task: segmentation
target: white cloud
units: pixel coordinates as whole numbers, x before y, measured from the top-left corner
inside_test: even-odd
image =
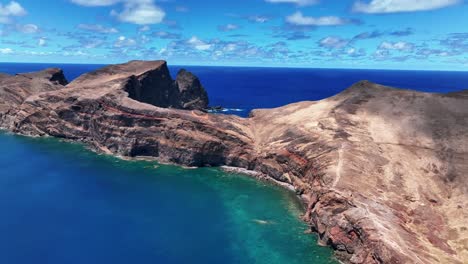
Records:
[[[255,15],[247,17],[247,21],[248,20],[252,22],[259,23],[264,23],[270,20],[270,18],[265,16]]]
[[[364,49],[357,49],[352,47],[352,48],[347,49],[345,52],[348,56],[353,57],[361,57],[366,55],[366,53]]]
[[[10,48],[0,48],[0,54],[9,54],[13,53],[13,50]]]
[[[357,50],[354,48],[350,48],[345,52],[349,55],[352,55],[357,53]]]
[[[378,59],[384,59],[390,56],[390,52],[388,50],[378,49],[377,49],[374,54],[374,57]]]
[[[176,33],[173,33],[165,31],[156,31],[158,32],[153,32],[153,35],[159,38],[164,39],[177,39],[181,38],[181,35]]]
[[[151,30],[151,27],[147,25],[143,25],[145,26],[141,26],[138,30],[140,32],[145,32]]]
[[[265,0],[266,2],[275,3],[288,3],[295,4],[300,6],[304,6],[311,5],[315,4],[319,2],[318,0]]]
[[[201,40],[195,36],[194,36],[187,41],[189,45],[190,45],[194,48],[201,51],[205,51],[211,49],[212,45],[205,42]]]
[[[403,41],[397,42],[387,42],[385,41],[381,43],[378,48],[380,50],[392,50],[405,51],[409,51],[413,50],[414,46],[412,43],[404,42]]]
[[[102,46],[106,42],[103,40],[97,39],[93,39],[91,40],[90,40],[85,43],[83,43],[82,47],[88,49],[94,49]]]
[[[325,38],[324,38],[319,41],[319,45],[322,47],[328,48],[331,49],[339,49],[343,48],[348,45],[349,41],[341,38],[339,37],[330,36]]]
[[[132,23],[140,25],[157,24],[162,22],[165,16],[165,12],[160,8],[154,4],[153,0],[133,0],[131,1],[127,0],[125,2],[123,11],[119,12],[114,10],[110,13],[117,17],[120,21]]]
[[[79,5],[88,6],[108,6],[113,5],[121,1],[122,0],[71,0],[71,2],[72,2]]]
[[[218,27],[219,30],[222,31],[232,31],[240,28],[238,27],[240,26],[233,24],[226,24],[228,25],[223,25]]]
[[[161,23],[165,16],[165,12],[158,6],[154,2],[154,0],[72,0],[70,1],[76,4],[90,7],[97,6],[111,6],[119,3],[123,3],[123,10],[112,10],[111,14],[121,21],[141,25],[156,24]]]
[[[125,47],[135,46],[137,43],[134,39],[130,38],[126,38],[125,36],[120,36],[114,44],[114,47],[120,48]]]
[[[38,46],[42,46],[40,47],[45,46],[46,46],[47,43],[45,38],[40,38],[38,41]]]
[[[5,5],[0,4],[0,23],[7,24],[7,23],[11,23],[11,17],[18,16],[23,16],[27,14],[26,10],[17,2],[13,1],[12,0],[9,4]]]
[[[368,13],[387,13],[406,12],[410,12],[431,10],[438,9],[454,5],[463,2],[460,0],[373,0],[368,3],[360,0],[353,5],[353,11],[357,12]]]
[[[338,17],[333,16],[315,17],[311,17],[305,16],[299,11],[298,11],[293,14],[289,16],[286,17],[286,21],[291,24],[301,26],[325,26],[342,25],[347,23],[348,21]]]
[[[94,32],[101,33],[118,33],[119,31],[115,28],[110,27],[106,27],[102,25],[96,24],[79,24],[77,27],[80,29]]]
[[[33,24],[26,24],[22,25],[18,24],[17,26],[16,24],[16,29],[20,32],[28,34],[31,34],[39,32],[39,27],[37,25]]]
[[[235,51],[237,49],[237,45],[234,43],[229,43],[227,44],[223,47],[223,49],[224,51],[229,52]]]

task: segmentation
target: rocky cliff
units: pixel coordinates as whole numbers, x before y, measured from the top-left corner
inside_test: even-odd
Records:
[[[27,97],[37,93],[62,89],[68,82],[65,77],[62,70],[54,68],[50,68],[42,71],[31,73],[25,73],[13,75],[3,74],[0,73],[0,123],[11,122],[6,120],[10,118]]]
[[[191,73],[184,70],[179,71],[175,80],[172,79],[165,61],[133,61],[122,65],[111,65],[95,71],[82,75],[67,86],[70,88],[85,87],[98,89],[101,84],[113,82],[123,84],[125,90],[130,98],[138,101],[165,108],[173,108],[195,110],[201,110],[207,108],[209,103],[207,94],[200,82],[198,78]]]
[[[278,108],[253,111],[250,118],[205,113],[198,110],[207,106],[206,93],[197,78],[182,70],[174,82],[170,77],[164,61],[148,62],[134,61],[126,64],[110,66],[82,76],[66,86],[55,78],[44,78],[42,74],[33,75],[25,81],[13,80],[20,77],[0,76],[0,102],[6,102],[7,112],[1,112],[0,126],[16,133],[38,136],[48,135],[83,142],[98,151],[129,157],[146,156],[155,158],[160,161],[192,166],[216,166],[225,165],[257,171],[269,178],[293,186],[308,206],[304,218],[319,235],[321,243],[332,246],[341,258],[350,263],[468,263],[468,98],[465,92],[446,94],[432,94],[391,88],[364,81],[356,84],[336,96],[316,102],[302,102]],[[19,87],[26,90],[13,104],[10,89]]]

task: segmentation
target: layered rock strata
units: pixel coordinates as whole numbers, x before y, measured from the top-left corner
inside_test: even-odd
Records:
[[[198,110],[207,107],[208,99],[199,79],[187,72],[181,71],[175,81],[171,79],[165,61],[146,62],[133,61],[126,64],[112,66],[84,75],[67,85],[64,79],[39,73],[22,77],[0,76],[0,127],[16,133],[34,136],[51,136],[84,142],[97,151],[128,157],[152,157],[160,161],[190,166],[231,166],[259,172],[277,181],[292,185],[308,206],[304,218],[318,234],[321,243],[332,246],[343,260],[349,263],[468,263],[468,97],[466,91],[447,94],[431,94],[387,87],[365,81],[359,82],[336,96],[321,101],[297,103],[274,109],[254,110],[249,118],[207,113]]]

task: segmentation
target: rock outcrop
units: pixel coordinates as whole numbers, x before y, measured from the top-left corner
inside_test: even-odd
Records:
[[[82,75],[70,84],[68,88],[79,87],[95,87],[98,89],[101,84],[112,82],[120,83],[125,82],[124,89],[132,99],[142,102],[165,108],[173,108],[191,110],[202,110],[208,107],[208,97],[198,78],[191,73],[184,70],[179,71],[175,81],[172,79],[165,61],[132,61],[128,63],[119,65],[111,65],[95,71]]]
[[[61,69],[51,68],[39,72],[16,74],[17,75],[0,74],[0,124],[6,122],[17,109],[18,106],[23,103],[26,98],[36,93],[59,90],[65,87],[68,83]]]
[[[98,151],[129,157],[145,156],[154,157],[160,161],[192,166],[216,166],[225,165],[257,171],[275,180],[292,185],[308,207],[304,217],[318,234],[321,243],[332,246],[341,258],[350,263],[467,263],[468,254],[468,98],[465,91],[447,94],[433,94],[391,88],[364,81],[356,84],[336,96],[316,102],[301,102],[274,109],[254,110],[249,118],[207,113],[197,110],[182,110],[174,108],[197,109],[204,108],[207,102],[206,93],[196,77],[182,70],[174,82],[170,77],[165,62],[134,62],[112,66],[82,76],[65,87],[50,80],[51,90],[35,90],[32,86],[45,80],[37,77],[16,86],[31,91],[31,95],[8,106],[11,111],[2,113],[0,126],[13,132],[27,135],[42,136],[48,135],[83,142]],[[11,100],[8,89],[12,76],[0,76],[0,100]]]

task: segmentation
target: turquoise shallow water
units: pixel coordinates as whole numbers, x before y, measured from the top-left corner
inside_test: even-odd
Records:
[[[316,236],[303,234],[307,227],[299,218],[302,209],[293,194],[278,187],[240,175],[226,173],[214,168],[186,169],[174,166],[157,166],[155,162],[141,161],[124,161],[113,157],[95,154],[76,144],[61,142],[55,139],[35,139],[0,133],[0,240],[0,263],[16,264],[45,263],[51,264],[116,263],[285,263],[289,264],[302,263],[336,263],[329,248],[316,246]]]

